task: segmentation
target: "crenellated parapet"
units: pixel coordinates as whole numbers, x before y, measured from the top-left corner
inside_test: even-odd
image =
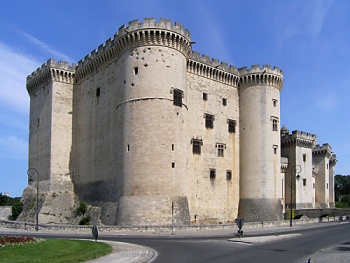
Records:
[[[327,143],[326,143],[322,145],[322,146],[318,144],[315,146],[312,152],[314,156],[323,156],[329,158],[331,158],[332,154],[332,150],[331,146]]]
[[[207,78],[226,84],[232,86],[237,87],[239,80],[239,73],[236,67],[229,65],[225,62],[220,62],[216,59],[210,59],[210,57],[206,55],[201,56],[199,52],[192,52],[188,61],[187,66],[187,72],[195,74]]]
[[[304,132],[302,131],[296,130],[289,134],[285,133],[281,133],[281,143],[282,147],[286,148],[291,147],[300,147],[312,149],[315,147],[316,143],[316,135],[314,134]]]
[[[26,85],[28,93],[31,95],[39,89],[51,81],[61,82],[66,83],[73,84],[74,82],[75,72],[76,66],[75,64],[69,65],[68,62],[63,61],[57,62],[53,59],[50,59],[30,75],[27,78]]]
[[[272,67],[269,65],[263,65],[262,69],[259,65],[252,65],[250,69],[246,68],[248,67],[243,67],[238,69],[240,76],[240,81],[239,83],[241,87],[247,86],[262,85],[268,85],[273,86],[281,90],[283,86],[284,81],[283,80],[283,71],[277,67]]]
[[[329,161],[330,166],[336,166],[337,161],[336,156],[336,154],[332,154],[332,155]]]
[[[128,23],[128,26],[122,25],[112,39],[108,39],[105,43],[101,45],[95,50],[78,62],[77,79],[81,79],[95,71],[111,63],[119,58],[125,51],[142,46],[163,46],[177,50],[183,54],[187,59],[190,54],[192,42],[189,31],[180,24],[178,23],[173,24],[170,20],[162,18],[157,23],[154,18],[145,18],[143,22],[139,22],[138,20],[134,20]]]

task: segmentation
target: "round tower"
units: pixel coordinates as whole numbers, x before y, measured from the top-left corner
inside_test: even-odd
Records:
[[[115,38],[115,45],[121,49],[120,56],[117,62],[118,90],[118,102],[116,108],[116,117],[118,122],[117,141],[117,149],[120,196],[118,204],[117,219],[117,225],[170,224],[174,214],[175,223],[189,223],[189,217],[188,202],[182,187],[186,180],[187,168],[187,151],[188,143],[186,135],[187,127],[187,88],[186,67],[191,48],[190,33],[179,24],[174,25],[168,20],[162,19],[158,22],[151,18],[140,22],[136,20],[129,23],[127,27],[121,27]]]
[[[283,219],[282,214],[282,191],[280,155],[280,94],[283,84],[283,74],[280,69],[265,65],[261,68],[257,65],[253,65],[250,70],[245,67],[239,69],[240,75],[239,93],[240,119],[240,193],[239,216],[247,221],[270,221]]]

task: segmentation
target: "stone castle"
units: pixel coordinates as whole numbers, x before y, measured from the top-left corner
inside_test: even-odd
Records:
[[[233,222],[238,216],[248,221],[282,220],[291,208],[334,207],[333,180],[336,158],[328,144],[316,145],[316,135],[297,131],[290,132],[286,127],[280,128],[280,94],[283,84],[283,73],[279,68],[266,65],[238,68],[200,54],[192,50],[193,43],[189,31],[179,24],[161,18],[159,22],[150,17],[141,22],[135,20],[124,26],[110,39],[75,64],[71,65],[51,59],[27,77],[27,89],[30,96],[29,168],[35,168],[39,175],[40,206],[39,221],[43,223],[69,223],[75,206],[80,199],[95,207],[99,223],[109,225],[159,225],[176,224]],[[37,182],[33,180],[24,191],[23,198],[30,195],[25,192],[35,191]],[[33,205],[26,205],[20,219],[32,214]]]

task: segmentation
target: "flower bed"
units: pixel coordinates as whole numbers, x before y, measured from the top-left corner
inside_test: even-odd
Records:
[[[31,237],[17,236],[19,237],[13,236],[0,236],[0,248],[3,247],[9,246],[22,245],[30,243],[34,243],[43,241],[43,239],[39,239]]]

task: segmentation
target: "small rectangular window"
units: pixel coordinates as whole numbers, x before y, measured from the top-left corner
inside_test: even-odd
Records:
[[[173,161],[172,166],[172,168],[175,168],[175,163]]]
[[[182,107],[182,101],[183,95],[183,91],[178,89],[174,89],[173,92],[173,104],[176,106]]]
[[[201,152],[201,147],[203,143],[202,144],[202,140],[197,139],[193,139],[191,140],[192,146],[192,147],[193,154],[199,154],[200,156]]]
[[[224,157],[224,151],[225,145],[223,144],[217,144],[216,146],[218,150],[217,153],[218,157]]]
[[[274,131],[278,131],[278,118],[276,117],[271,117],[272,123],[272,130]]]
[[[138,67],[134,67],[134,75],[138,75],[139,72]]]
[[[236,121],[234,120],[228,119],[227,124],[228,122],[228,132],[231,133],[235,133],[236,131],[236,127],[235,129],[236,125]]]
[[[99,97],[100,95],[100,87],[96,89],[96,97]]]
[[[275,99],[273,99],[272,102],[273,102],[273,106],[276,107],[277,107],[277,105],[278,101]]]
[[[214,115],[209,114],[205,114],[205,127],[208,128],[213,129],[214,125],[213,127],[214,120],[214,118],[215,120]]]
[[[174,144],[172,144],[172,151],[174,151]]]
[[[273,148],[274,154],[278,154],[277,153],[278,146],[277,145],[273,145]]]
[[[210,169],[210,179],[215,179],[216,177],[216,170],[214,169]]]
[[[203,100],[206,101],[208,100],[208,94],[207,93],[203,93]]]
[[[231,170],[227,170],[226,173],[226,180],[231,180],[232,178],[232,171]]]
[[[306,154],[303,154],[303,162],[306,162]]]
[[[305,177],[303,180],[303,186],[306,186],[306,183],[307,179]]]
[[[225,98],[223,98],[222,101],[223,106],[227,106],[227,99]]]

